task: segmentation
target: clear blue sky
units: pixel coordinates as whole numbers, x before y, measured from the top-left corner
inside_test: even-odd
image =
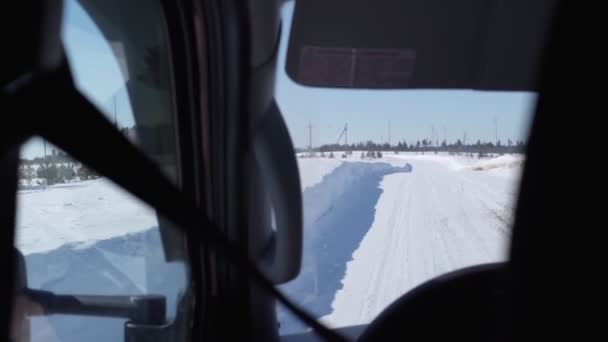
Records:
[[[123,87],[126,81],[121,73],[119,65],[108,43],[92,20],[75,0],[66,0],[64,4],[64,18],[62,36],[66,49],[68,60],[74,76],[77,87],[99,108],[110,118],[114,121],[114,99],[116,99],[116,112],[119,125],[124,126],[132,126],[134,121],[129,100]],[[30,159],[43,154],[43,145],[41,139],[33,139],[22,148],[22,157]],[[47,153],[50,153],[50,149],[47,145]]]
[[[296,146],[303,147],[308,145],[309,136],[307,125],[312,122],[313,145],[335,142],[345,123],[349,126],[349,142],[372,140],[384,143],[388,138],[388,122],[391,121],[391,139],[393,143],[404,139],[409,143],[426,138],[430,139],[433,125],[438,139],[442,140],[445,134],[448,141],[455,141],[466,133],[468,142],[479,139],[493,141],[495,135],[494,124],[497,120],[499,139],[525,140],[536,95],[528,93],[507,93],[443,90],[347,90],[304,87],[296,84],[284,72],[285,58],[293,6],[293,2],[286,4],[282,10],[283,28],[279,56],[276,89],[277,100]],[[117,61],[108,43],[83,9],[73,0],[67,0],[65,7],[63,37],[69,60],[78,87],[105,113],[113,120],[115,98],[118,123],[122,126],[131,126],[134,122],[128,97],[123,88],[125,81]],[[31,142],[23,149],[22,156],[28,158],[42,155],[42,144],[40,140]]]
[[[371,139],[378,142],[388,140],[388,121],[391,121],[391,142],[404,139],[409,143],[426,138],[430,139],[433,124],[440,140],[444,135],[444,127],[448,141],[454,141],[467,133],[467,142],[481,140],[495,141],[494,121],[497,120],[499,139],[525,140],[536,96],[529,93],[464,91],[446,90],[347,90],[304,87],[293,82],[284,72],[285,58],[293,8],[293,1],[283,7],[283,27],[276,94],[279,105],[290,129],[295,145],[299,147],[307,147],[309,138],[308,125],[312,121],[313,145],[321,143],[335,143],[345,123],[348,123],[349,143]]]

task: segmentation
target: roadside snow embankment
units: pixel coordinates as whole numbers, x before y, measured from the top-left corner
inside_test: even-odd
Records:
[[[336,168],[341,165],[344,161],[339,159],[319,158],[298,158],[297,160],[298,164],[302,191],[321,182],[324,176],[330,173]]]
[[[330,173],[324,176],[321,182],[305,190],[303,194],[304,210],[304,257],[300,276],[281,288],[318,318],[331,312],[331,304],[337,290],[342,286],[341,282],[346,270],[346,265],[374,220],[375,206],[382,192],[379,185],[384,176],[395,173],[404,173],[413,171],[411,165],[406,163],[396,166],[387,163],[351,162],[344,162]],[[287,314],[283,308],[279,308],[278,317],[283,334],[305,329],[298,320]]]
[[[483,171],[500,168],[515,168],[522,167],[524,162],[523,156],[519,155],[505,155],[494,158],[481,160],[468,167],[477,171]]]

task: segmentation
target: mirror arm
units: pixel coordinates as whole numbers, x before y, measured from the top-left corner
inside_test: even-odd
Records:
[[[96,295],[58,295],[47,291],[28,289],[24,289],[22,293],[30,300],[42,306],[47,314],[87,315],[87,316],[110,317],[118,317],[127,318],[130,323],[136,324],[159,325],[166,323],[166,300],[165,296],[159,295],[118,295],[114,296]]]

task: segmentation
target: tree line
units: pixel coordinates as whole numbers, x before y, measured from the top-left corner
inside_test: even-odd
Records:
[[[26,181],[38,181],[45,185],[51,185],[61,183],[65,183],[80,180],[86,180],[99,178],[98,174],[80,163],[75,162],[71,157],[64,152],[53,149],[50,155],[43,157],[38,157],[31,159],[21,159],[18,171],[18,179]]]
[[[312,151],[318,153],[323,153],[353,151],[371,152],[376,151],[409,152],[446,152],[456,154],[477,154],[481,156],[488,154],[496,154],[521,153],[525,152],[525,145],[524,141],[513,141],[509,139],[505,142],[498,140],[496,143],[478,140],[474,143],[468,145],[459,139],[452,143],[447,143],[446,139],[439,143],[434,143],[426,138],[409,144],[404,140],[392,145],[385,143],[377,143],[371,140],[354,144],[326,144],[313,148]],[[309,152],[309,149],[298,148],[295,152]]]

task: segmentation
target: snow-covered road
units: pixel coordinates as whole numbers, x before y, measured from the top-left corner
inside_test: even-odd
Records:
[[[454,159],[421,157],[407,158],[413,167],[412,173],[396,173],[385,176],[379,185],[383,192],[376,205],[374,222],[353,255],[353,260],[348,263],[342,289],[338,291],[332,304],[333,312],[323,319],[335,327],[369,322],[396,298],[423,282],[436,276],[466,266],[505,259],[509,232],[510,217],[518,179],[516,172],[475,171],[471,168],[454,166]]]
[[[520,154],[481,159],[443,154],[384,153],[384,159],[371,159],[350,158],[345,160],[313,158],[299,160],[303,192],[305,233],[302,271],[297,279],[281,287],[284,291],[315,315],[330,325],[336,327],[368,323],[397,298],[423,282],[450,271],[472,265],[504,260],[510,234],[510,226],[523,158]],[[278,309],[282,333],[292,333],[307,329],[282,309]]]

